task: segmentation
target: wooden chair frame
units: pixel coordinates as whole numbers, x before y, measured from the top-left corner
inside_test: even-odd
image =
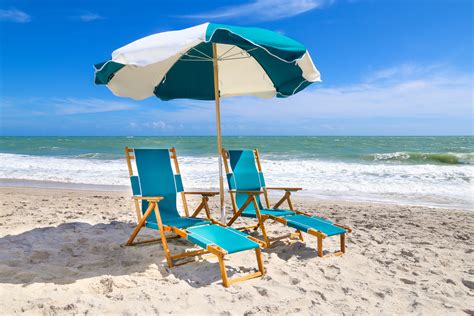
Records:
[[[244,210],[252,203],[255,210],[258,223],[252,226],[239,227],[238,229],[260,229],[263,236],[263,242],[265,247],[272,247],[274,242],[279,240],[298,237],[302,242],[304,239],[301,230],[296,230],[296,233],[292,233],[277,237],[270,238],[267,234],[264,222],[269,219],[283,224],[287,226],[287,220],[281,217],[270,215],[262,215],[256,197],[263,194],[267,208],[271,208],[270,204],[270,200],[268,196],[268,190],[275,190],[286,191],[281,199],[274,205],[273,209],[278,209],[283,203],[287,202],[289,209],[297,214],[303,215],[311,217],[312,215],[295,209],[291,199],[291,193],[302,190],[302,188],[280,187],[262,187],[262,191],[253,191],[229,190],[231,198],[232,208],[234,214],[232,218],[227,222],[227,226],[231,226],[241,215]],[[316,230],[310,229],[306,232],[317,238],[317,252],[319,257],[323,257],[323,241],[328,235]],[[346,233],[340,235],[340,250],[333,253],[333,255],[341,255],[346,252]],[[240,208],[237,207],[236,198],[236,193],[248,194],[248,198]],[[229,158],[227,150],[223,149],[222,154],[226,173],[229,174],[231,172],[228,160]],[[253,152],[257,167],[258,172],[262,172],[262,169],[258,149],[254,149]],[[350,232],[353,232],[349,227],[333,223],[333,225],[340,227]]]
[[[209,253],[214,254],[218,259],[223,285],[227,287],[238,282],[262,276],[265,274],[260,248],[255,248],[258,268],[257,272],[251,273],[238,277],[232,279],[228,278],[225,266],[224,258],[227,252],[216,245],[208,245],[207,249],[201,249],[172,255],[168,245],[168,239],[180,238],[187,239],[187,234],[186,230],[171,226],[163,225],[158,203],[165,198],[158,196],[154,197],[132,196],[137,216],[138,221],[137,225],[126,244],[126,246],[131,246],[145,243],[158,242],[162,243],[167,263],[170,268],[176,265],[180,265],[185,263],[176,263],[177,260]],[[212,223],[223,227],[227,226],[212,218],[210,212],[208,202],[210,196],[214,196],[220,194],[217,192],[190,192],[182,191],[181,195],[183,202],[183,206],[186,216],[189,217],[189,211],[186,198],[186,195],[202,195],[202,201],[194,211],[191,217],[195,217],[204,209],[207,219]],[[160,238],[151,239],[143,241],[135,242],[134,241],[139,232],[145,225],[147,219],[154,210],[159,230]],[[133,155],[133,149],[126,147],[125,154],[130,178],[134,175],[131,160],[136,159]],[[174,163],[174,175],[180,175],[180,171],[175,148],[170,148],[170,158]],[[145,200],[149,203],[148,208],[142,216],[140,203]],[[261,245],[261,242],[256,238],[249,236],[249,238]],[[175,234],[174,236],[166,236],[165,232],[171,232]]]

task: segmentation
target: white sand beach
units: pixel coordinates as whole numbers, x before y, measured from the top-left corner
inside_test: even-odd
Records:
[[[354,232],[349,235],[347,253],[341,257],[318,258],[315,251],[316,240],[307,235],[304,242],[280,242],[273,248],[263,250],[266,273],[265,277],[239,283],[229,288],[222,287],[217,261],[209,255],[197,258],[195,262],[169,269],[166,265],[160,244],[126,247],[122,246],[134,228],[135,216],[128,193],[4,187],[0,189],[0,308],[3,314],[21,313],[46,315],[75,314],[229,314],[233,315],[270,314],[423,314],[427,315],[474,314],[474,252],[471,239],[474,228],[474,214],[469,211],[420,207],[328,201],[295,200],[298,208],[310,212],[317,209],[318,213],[354,228]],[[227,264],[231,276],[255,267],[255,255],[249,251],[229,256]],[[184,241],[171,240],[171,251],[186,249],[192,245]],[[270,234],[289,232],[281,224],[271,224]],[[336,249],[338,240],[324,242],[327,250]],[[144,236],[153,236],[156,232],[148,230]]]

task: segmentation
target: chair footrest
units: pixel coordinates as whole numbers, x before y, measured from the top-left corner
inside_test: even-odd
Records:
[[[311,229],[322,232],[324,234],[329,237],[330,236],[338,235],[348,233],[345,229],[334,225],[330,222],[321,218],[313,216],[313,217],[302,215],[291,215],[283,217],[287,222],[287,226],[295,228],[304,232],[308,232],[309,229]]]
[[[191,227],[186,230],[188,234],[187,239],[205,249],[210,245],[215,245],[226,251],[229,254],[251,249],[259,248],[259,244],[247,238],[247,235],[235,229],[228,227],[224,227],[217,225],[207,225],[201,226]]]

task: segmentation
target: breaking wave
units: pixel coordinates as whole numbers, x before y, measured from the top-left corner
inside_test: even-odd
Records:
[[[431,153],[409,152],[394,152],[392,153],[379,153],[370,155],[367,157],[369,161],[370,160],[388,162],[402,162],[418,164],[427,164],[431,163],[436,164],[449,164],[453,165],[462,164],[474,164],[474,153]]]

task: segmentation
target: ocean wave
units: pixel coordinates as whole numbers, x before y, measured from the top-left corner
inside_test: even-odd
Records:
[[[425,164],[429,163],[442,164],[450,164],[454,165],[461,164],[474,164],[474,153],[432,153],[410,152],[394,152],[392,153],[378,153],[366,156],[366,160],[380,161],[387,162],[398,162],[417,163],[421,163]]]
[[[276,160],[263,158],[262,163],[265,173],[266,183],[273,186],[301,186],[306,189],[301,194],[324,197],[366,200],[395,201],[416,204],[438,204],[448,206],[454,205],[473,208],[473,194],[474,164],[402,164],[384,163],[384,159],[379,163],[362,163],[308,159]],[[129,181],[127,167],[124,159],[107,159],[36,156],[0,153],[0,178],[13,179],[62,182],[69,183],[129,186]],[[216,188],[218,181],[217,157],[181,156],[179,160],[184,183],[187,189]]]
[[[71,157],[74,158],[87,158],[94,159],[92,158],[97,158],[101,155],[98,153],[83,153],[85,154],[81,154]]]
[[[82,159],[94,159],[109,160],[118,159],[122,158],[122,155],[110,153],[82,153],[84,154],[80,154],[71,156],[65,156],[61,158],[65,158]],[[60,158],[62,157],[57,157]]]

